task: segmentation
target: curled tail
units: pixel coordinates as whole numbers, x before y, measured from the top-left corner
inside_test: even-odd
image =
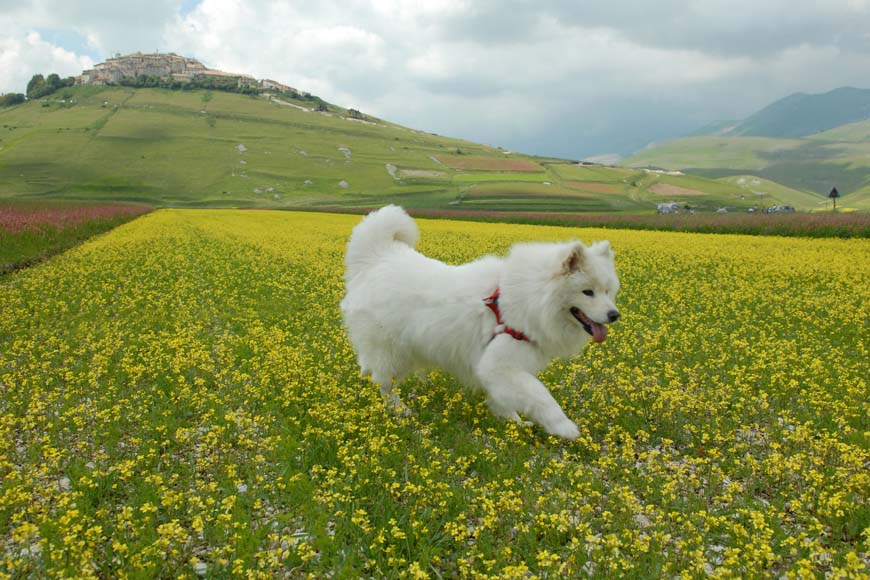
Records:
[[[367,263],[396,242],[403,243],[413,248],[419,237],[419,231],[415,222],[401,207],[394,205],[389,205],[367,215],[353,230],[349,241],[345,258],[346,272],[346,281],[352,279]]]

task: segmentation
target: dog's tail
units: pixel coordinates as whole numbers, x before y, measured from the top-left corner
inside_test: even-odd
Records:
[[[419,237],[419,231],[415,222],[401,207],[394,205],[389,205],[367,215],[353,230],[347,249],[345,260],[346,268],[346,279],[350,280],[369,262],[379,256],[381,252],[397,242],[405,244],[413,248]]]

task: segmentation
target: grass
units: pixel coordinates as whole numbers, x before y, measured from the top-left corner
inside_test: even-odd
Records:
[[[842,205],[852,210],[867,211],[870,207],[859,195],[850,199],[850,195],[870,185],[870,144],[866,140],[867,124],[863,122],[847,125],[801,139],[789,139],[754,137],[691,137],[667,142],[647,149],[626,160],[626,164],[637,167],[649,166],[675,170],[684,170],[705,178],[740,178],[748,176],[765,182],[767,195],[777,199],[781,203],[812,211],[832,187],[836,186],[843,196]]]
[[[719,179],[743,190],[746,197],[754,200],[760,204],[766,204],[768,199],[774,198],[786,205],[819,211],[830,209],[830,203],[825,198],[786,187],[776,182],[752,175],[737,175]]]
[[[333,577],[337,578],[570,577],[860,577],[870,572],[867,540],[870,448],[866,380],[869,243],[865,240],[809,240],[431,221],[422,221],[422,252],[457,264],[522,240],[611,239],[623,288],[618,300],[623,317],[604,343],[549,367],[541,377],[583,432],[572,444],[491,416],[482,399],[439,371],[400,387],[414,415],[405,419],[387,413],[374,386],[361,380],[339,319],[343,247],[358,217],[291,212],[162,210],[135,220],[33,269],[0,280],[4,306],[0,313],[0,572],[16,577]]]
[[[798,149],[802,140],[758,137],[704,137],[691,137],[667,142],[644,150],[626,160],[626,164],[632,166],[652,166],[675,170],[688,168],[703,169],[740,169],[756,171],[763,169],[767,164],[765,155],[781,154],[786,151]]]
[[[325,205],[353,207],[396,200],[415,208],[448,209],[478,184],[483,192],[492,184],[505,185],[510,197],[478,196],[473,206],[484,210],[584,212],[595,211],[648,211],[664,199],[648,189],[658,179],[632,169],[582,165],[556,159],[540,158],[406,128],[373,117],[364,123],[349,119],[343,109],[333,106],[324,114],[288,106],[262,98],[219,92],[109,87],[73,87],[73,100],[61,103],[53,96],[0,111],[0,198],[9,197],[141,202],[167,207],[258,207],[307,208]],[[697,201],[699,209],[713,210],[722,205],[744,206],[735,187],[728,191],[719,181],[695,177],[691,186],[706,194]],[[576,183],[611,184],[615,189],[605,191],[594,185],[585,189]],[[555,188],[548,192],[540,189],[546,181]],[[594,200],[575,191],[593,194]],[[387,166],[397,168],[392,177]]]
[[[865,143],[870,142],[870,121],[865,120],[840,126],[811,136],[808,138],[821,141],[846,142],[854,142]]]
[[[488,172],[456,173],[453,177],[453,181],[457,183],[501,182],[506,181],[517,183],[534,183],[539,184],[551,180],[550,174],[543,172],[538,173],[526,172],[499,172],[492,171]]]
[[[56,201],[0,201],[0,275],[29,266],[70,248],[96,235],[110,230],[152,209],[150,206],[122,204],[100,204]]]

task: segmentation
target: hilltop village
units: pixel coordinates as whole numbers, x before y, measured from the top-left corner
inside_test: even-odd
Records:
[[[151,77],[185,83],[208,81],[219,81],[223,83],[233,83],[239,88],[270,90],[303,96],[308,94],[271,79],[258,80],[249,75],[208,68],[197,60],[172,53],[146,53],[137,52],[129,55],[117,55],[75,77],[75,83],[80,85],[99,84],[119,84],[127,80],[143,77]]]

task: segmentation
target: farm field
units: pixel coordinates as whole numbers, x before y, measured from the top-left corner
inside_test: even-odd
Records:
[[[541,377],[582,432],[571,444],[490,415],[482,398],[436,370],[426,386],[413,379],[400,389],[414,416],[403,418],[387,413],[374,386],[360,379],[338,315],[344,245],[359,216],[244,210],[158,210],[41,264],[0,278],[0,576],[44,577],[457,578],[862,578],[870,574],[870,399],[867,386],[870,241],[710,235],[422,220],[420,250],[456,264],[525,240],[610,239],[623,285],[618,301],[623,316],[604,343],[548,368]]]

